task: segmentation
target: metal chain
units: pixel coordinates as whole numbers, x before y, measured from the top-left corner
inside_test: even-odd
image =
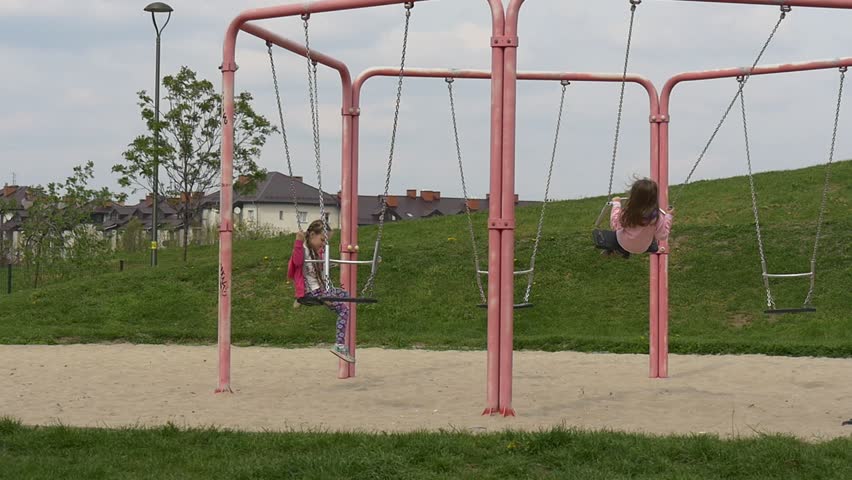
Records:
[[[480,274],[481,267],[476,238],[470,206],[463,165],[460,142],[457,124],[457,119],[454,99],[453,78],[445,78],[448,90],[450,108],[454,138],[464,199],[465,209],[472,248],[475,269],[474,273],[478,290],[480,295],[481,303],[487,303],[487,299]]]
[[[735,104],[742,92],[752,73],[761,59],[777,32],[786,15],[792,9],[787,5],[782,5],[780,17],[774,26],[771,32],[761,48],[750,69],[743,74],[744,81],[740,82],[739,88],[729,104],[714,130],[691,169],[685,181],[680,186],[670,202],[671,205],[676,204],[685,187],[690,181],[697,168],[705,156]]]
[[[636,8],[641,2],[641,0],[630,0],[630,19],[625,54],[619,98],[615,131],[614,136],[609,178],[608,189],[604,205],[594,224],[595,229],[599,226],[606,210],[610,203],[610,198],[614,181],[614,174],[617,157],[618,145],[620,137],[621,124],[623,113],[623,106],[626,83],[626,79],[630,55],[634,25]]]
[[[810,287],[804,302],[805,307],[810,306],[812,301],[815,288],[816,264],[819,242],[821,237],[822,229],[830,184],[830,169],[834,159],[838,128],[843,95],[843,91],[847,67],[840,67],[840,77],[832,137],[829,156],[825,171],[824,182],[817,222],[817,226],[811,263],[811,278]]]
[[[405,18],[403,38],[400,63],[395,103],[392,132],[390,142],[388,160],[382,204],[379,219],[374,259],[380,261],[380,250],[385,217],[387,211],[388,205],[387,199],[389,191],[396,140],[398,128],[398,123],[402,92],[404,80],[405,63],[409,33],[410,19],[414,3],[408,2],[404,4],[405,10]],[[367,296],[373,289],[378,268],[375,264],[362,290],[362,295]]]
[[[540,213],[536,236],[529,264],[529,272],[527,280],[527,284],[524,296],[524,303],[529,303],[531,293],[534,281],[536,259],[542,235],[545,217],[546,206],[549,201],[549,192],[558,146],[567,88],[570,83],[563,79],[558,114],[555,131],[551,158],[548,171],[543,201]]]
[[[325,215],[324,194],[322,184],[322,171],[320,141],[319,116],[319,105],[317,83],[317,64],[313,59],[310,45],[309,24],[310,14],[302,14],[305,41],[307,73],[308,81],[309,101],[311,111],[316,174],[319,203],[320,217],[323,222],[324,233],[327,239],[330,229]],[[322,278],[326,291],[330,291],[333,286],[329,275],[324,274]]]
[[[298,199],[296,191],[296,182],[293,173],[291,158],[282,102],[279,88],[279,84],[274,59],[272,47],[272,43],[267,42],[268,52],[269,55],[277,106],[284,146],[284,150],[287,163],[288,173],[290,180],[290,187],[293,204],[296,211],[297,228],[302,232],[302,223],[299,211]]]
[[[768,276],[768,272],[763,240],[760,226],[757,195],[754,181],[752,168],[745,102],[744,92],[741,87],[738,94],[741,106],[743,127],[745,143],[745,149],[748,168],[748,177],[750,189],[755,227],[761,264],[763,282],[766,293],[766,300],[768,308],[775,309],[775,303],[771,291]],[[737,77],[740,84],[746,83],[745,77]]]

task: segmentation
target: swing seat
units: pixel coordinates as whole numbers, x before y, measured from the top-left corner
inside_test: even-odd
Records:
[[[531,303],[528,302],[524,303],[514,304],[513,307],[515,309],[523,309],[532,308],[534,305]],[[488,304],[478,304],[477,307],[480,308],[488,308]]]
[[[378,303],[377,299],[362,297],[345,297],[323,296],[312,296],[308,295],[297,299],[298,303],[305,306],[323,306],[326,302],[341,303],[370,304]]]
[[[770,309],[764,310],[764,314],[786,314],[809,313],[815,313],[817,308],[811,307],[802,307],[800,308],[774,309]]]
[[[631,254],[622,248],[618,242],[616,232],[611,230],[594,229],[592,233],[593,241],[596,248],[620,254],[625,258],[629,258]],[[655,239],[654,239],[645,253],[659,253],[659,247]]]

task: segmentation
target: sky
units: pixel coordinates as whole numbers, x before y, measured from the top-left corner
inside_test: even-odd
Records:
[[[154,28],[142,2],[126,0],[1,0],[0,5],[0,55],[5,65],[0,91],[5,104],[0,114],[0,183],[41,184],[65,178],[74,166],[92,160],[96,167],[96,185],[118,188],[111,170],[134,137],[145,131],[135,99],[138,90],[154,90]],[[750,65],[779,15],[778,7],[710,4],[667,0],[644,0],[637,12],[630,71],[650,78],[659,89],[670,76],[685,71]],[[751,78],[748,88],[753,164],[757,171],[788,169],[824,163],[827,159],[839,73],[833,70]],[[629,15],[628,0],[527,0],[520,14],[519,70],[621,72]],[[461,194],[445,82],[440,79],[411,79],[405,83],[391,188],[396,194],[412,188],[438,190],[445,196]],[[604,194],[607,188],[619,84],[573,84],[569,87],[550,198],[565,199]],[[407,66],[490,69],[490,12],[484,0],[434,0],[416,5],[412,14]],[[221,43],[227,24],[241,9],[283,3],[278,1],[168,0],[175,12],[162,37],[162,71],[165,76],[187,65],[220,88]],[[311,19],[311,47],[346,61],[354,75],[371,66],[398,66],[404,13],[400,5],[359,11],[318,14]],[[559,82],[520,82],[518,88],[517,189],[523,199],[542,199],[553,140],[560,88]],[[676,88],[672,103],[671,144],[671,182],[682,182],[737,88],[736,81],[732,79],[684,84]],[[770,64],[852,56],[852,11],[793,8],[761,63]],[[363,195],[382,192],[391,129],[395,79],[371,79],[362,95],[360,191]],[[490,84],[482,80],[463,80],[454,84],[469,194],[483,197],[488,187]],[[279,50],[276,54],[295,172],[316,185],[304,60]],[[614,190],[649,172],[648,97],[639,86],[627,85]],[[323,187],[333,193],[340,184],[340,84],[334,71],[319,71]],[[266,49],[262,42],[243,33],[238,40],[236,89],[255,95],[255,109],[275,123],[277,116]],[[722,178],[746,173],[741,121],[734,111],[694,178]],[[258,163],[266,169],[287,172],[280,135],[268,140]],[[305,38],[300,18],[263,21],[262,25],[296,41]],[[852,112],[841,118],[837,159],[852,158],[852,139],[842,134],[852,128]]]

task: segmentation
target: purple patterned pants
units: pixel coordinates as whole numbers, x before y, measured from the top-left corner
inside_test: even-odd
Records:
[[[349,308],[346,303],[336,302],[326,302],[326,306],[331,310],[337,314],[336,333],[336,344],[346,344],[346,330],[349,318]],[[332,290],[326,291],[322,289],[318,289],[310,293],[311,296],[342,297],[347,297],[348,293],[344,290],[333,286]]]

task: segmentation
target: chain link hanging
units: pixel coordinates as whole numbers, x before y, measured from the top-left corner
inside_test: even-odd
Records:
[[[324,195],[322,184],[322,174],[319,107],[317,73],[317,62],[313,60],[310,44],[309,24],[310,14],[302,14],[305,41],[309,99],[312,122],[312,130],[316,173],[320,215],[323,225],[324,234],[328,242],[330,230],[325,210]],[[326,292],[332,290],[333,284],[329,275],[324,268],[323,281]],[[329,249],[325,248],[325,254],[329,254]]]
[[[392,132],[390,142],[386,175],[381,209],[379,219],[374,255],[374,262],[381,262],[380,250],[385,218],[388,206],[387,198],[389,194],[389,190],[397,135],[399,114],[404,80],[405,64],[409,31],[411,12],[414,6],[414,2],[408,2],[404,4],[405,10],[405,20],[399,72],[398,78],[393,120]],[[362,295],[369,296],[373,290],[378,269],[375,263],[362,291]]]
[[[670,202],[671,205],[676,204],[685,187],[690,181],[697,168],[702,161],[737,101],[741,95],[746,84],[774,38],[781,24],[791,10],[790,6],[782,4],[780,16],[763,45],[749,70],[743,76],[743,80],[739,85],[738,89],[702,150],[692,167],[686,179],[677,191]]]
[[[748,170],[748,177],[752,203],[752,207],[758,244],[762,273],[762,277],[766,295],[767,308],[771,309],[775,309],[775,303],[771,292],[768,275],[768,270],[759,218],[758,202],[752,167],[747,121],[744,92],[742,86],[747,80],[742,76],[737,78],[741,86],[738,92],[738,96],[740,101],[745,144],[745,148]]]
[[[834,159],[843,93],[847,67],[840,67],[840,76],[833,129],[829,157],[825,170],[824,182],[818,218],[813,251],[811,261],[811,278],[809,290],[804,302],[804,306],[807,307],[811,305],[815,288],[816,264],[819,243],[821,238],[822,229],[830,184],[830,169]]]
[[[472,247],[474,262],[474,272],[476,283],[480,297],[481,303],[487,303],[487,299],[480,274],[481,269],[481,265],[471,211],[462,158],[459,134],[457,124],[457,119],[455,107],[453,86],[454,78],[445,78],[448,89],[452,125],[461,181],[465,206],[465,210]]]
[[[595,229],[599,226],[610,203],[610,199],[614,182],[614,177],[623,113],[623,107],[626,84],[626,80],[629,63],[635,19],[637,6],[641,4],[641,0],[630,0],[630,18],[625,52],[617,113],[616,125],[614,135],[608,187],[607,193],[604,205],[594,224]]]
[[[531,293],[534,281],[536,261],[544,225],[546,207],[549,201],[549,192],[558,146],[565,101],[566,91],[569,83],[566,79],[561,82],[562,87],[553,144],[552,151],[547,177],[543,201],[542,205],[534,244],[529,265],[529,270],[523,303],[529,303]]]
[[[272,47],[272,43],[267,42],[268,54],[269,56],[275,94],[282,136],[284,145],[284,149],[288,172],[290,179],[290,188],[293,204],[296,211],[296,218],[298,230],[302,232],[302,222],[299,210],[298,199],[296,191],[296,182],[293,173],[292,165],[283,107],[277,74]]]

